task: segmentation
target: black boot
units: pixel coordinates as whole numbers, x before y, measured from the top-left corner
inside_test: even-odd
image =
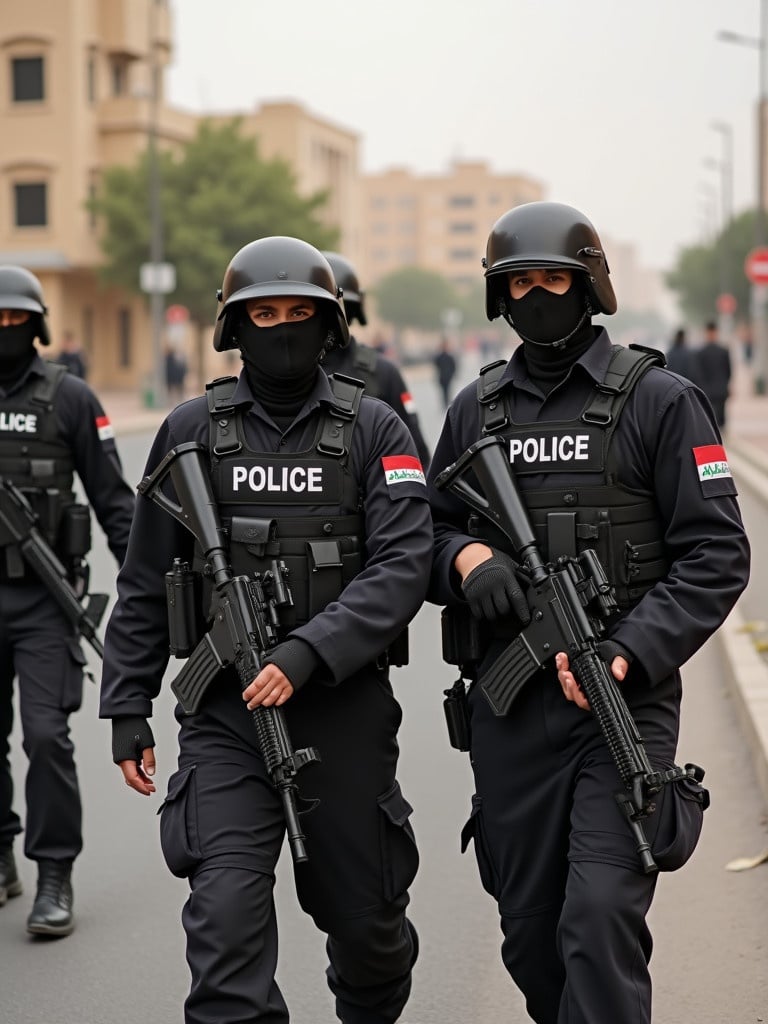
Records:
[[[33,935],[54,936],[67,936],[74,930],[74,921],[72,911],[73,896],[71,882],[72,861],[63,861],[41,860],[38,864],[38,881],[36,898],[31,912],[27,920],[27,931]]]
[[[17,896],[22,893],[22,884],[18,876],[15,860],[12,847],[0,848],[0,906],[4,905],[8,898]]]

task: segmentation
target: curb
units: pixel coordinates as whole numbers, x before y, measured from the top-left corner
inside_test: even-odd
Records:
[[[724,661],[726,681],[742,728],[750,749],[758,783],[764,799],[768,804],[768,663],[755,648],[738,601],[735,607],[715,635],[719,641]],[[739,482],[757,494],[764,503],[768,504],[768,452],[740,438],[727,440],[729,461]]]
[[[717,633],[724,659],[726,680],[742,728],[752,754],[752,762],[763,797],[768,803],[768,664],[755,649],[737,604]]]

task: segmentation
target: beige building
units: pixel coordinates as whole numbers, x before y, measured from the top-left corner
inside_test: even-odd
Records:
[[[361,279],[369,287],[389,273],[404,266],[417,266],[440,274],[460,287],[482,279],[481,259],[484,254],[489,231],[494,222],[511,207],[544,198],[542,184],[524,175],[496,174],[482,161],[456,161],[444,175],[417,175],[403,168],[394,168],[363,178],[361,233],[365,243],[360,262]]]
[[[147,298],[100,285],[97,271],[102,259],[95,220],[84,207],[107,166],[134,163],[154,133],[160,147],[175,147],[194,136],[199,116],[168,107],[163,96],[163,72],[172,58],[172,27],[169,0],[27,0],[23,5],[4,4],[0,24],[0,105],[4,140],[0,156],[0,263],[19,263],[39,276],[49,308],[53,355],[65,330],[81,341],[90,365],[89,381],[97,387],[141,387],[151,374],[155,353]],[[251,113],[239,112],[245,131],[259,136],[262,155],[285,158],[303,195],[326,189],[330,195],[321,216],[341,229],[341,246],[355,255],[359,243],[358,136],[309,113],[296,103],[273,101]],[[210,352],[212,369],[222,373],[221,362]]]

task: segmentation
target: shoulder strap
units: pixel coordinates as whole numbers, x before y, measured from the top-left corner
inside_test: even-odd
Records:
[[[356,346],[355,353],[354,366],[365,370],[372,374],[375,373],[378,356],[377,352],[371,347],[358,342]]]
[[[611,358],[602,382],[596,386],[592,396],[581,415],[581,421],[606,428],[612,434],[621,411],[633,388],[646,372],[654,366],[665,366],[665,358],[663,353],[653,349],[633,344],[627,347],[614,344]]]
[[[62,380],[68,371],[65,366],[45,360],[45,376],[36,378],[29,392],[31,401],[42,406],[50,411],[53,407],[55,395]]]
[[[483,421],[483,434],[492,434],[504,427],[509,421],[505,402],[498,399],[500,381],[507,364],[506,360],[498,360],[484,366],[480,369],[477,384],[477,397],[480,404]]]
[[[242,447],[236,426],[232,421],[235,414],[233,399],[237,378],[232,376],[215,379],[207,384],[205,389],[210,419],[209,445],[212,455],[219,456],[236,452]]]
[[[333,402],[324,413],[316,447],[319,452],[340,458],[349,453],[352,435],[357,421],[360,404],[365,388],[364,382],[340,373],[333,373],[328,378],[333,394]]]

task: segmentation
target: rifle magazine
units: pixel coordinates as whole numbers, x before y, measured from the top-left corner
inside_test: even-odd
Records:
[[[198,711],[207,688],[219,670],[223,667],[206,635],[191,654],[181,671],[173,681],[171,687],[185,715],[192,715]]]
[[[518,694],[527,681],[541,665],[522,636],[518,636],[505,648],[479,680],[479,684],[495,715],[502,716],[508,713]]]

